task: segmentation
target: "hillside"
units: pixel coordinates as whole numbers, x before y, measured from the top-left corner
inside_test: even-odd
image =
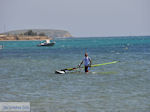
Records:
[[[72,36],[69,32],[64,30],[60,30],[46,29],[28,29],[24,30],[19,30],[11,31],[3,33],[1,34],[10,35],[21,35],[30,30],[31,30],[36,33],[38,34],[43,33],[47,36],[50,37],[54,38],[59,37],[72,37]]]

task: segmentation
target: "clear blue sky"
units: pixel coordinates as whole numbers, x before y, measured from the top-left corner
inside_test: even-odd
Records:
[[[104,36],[137,35],[150,35],[150,0],[0,0],[0,32],[21,29],[30,29],[34,28],[47,29],[60,29],[69,31],[73,36],[83,37],[90,36]]]

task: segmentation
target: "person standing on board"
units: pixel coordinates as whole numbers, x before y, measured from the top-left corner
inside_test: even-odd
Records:
[[[84,62],[85,69],[85,73],[88,73],[89,71],[89,67],[91,67],[92,62],[90,56],[89,58],[87,53],[85,53],[85,56],[81,63],[78,65],[80,67]]]

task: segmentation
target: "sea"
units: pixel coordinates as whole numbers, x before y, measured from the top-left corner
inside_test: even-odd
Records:
[[[4,49],[0,49],[0,102],[30,102],[31,112],[150,112],[150,36],[134,37],[97,37],[75,38],[61,38],[55,39],[56,44],[51,47],[36,47],[41,41],[0,41],[0,45],[4,45]],[[66,74],[55,74],[55,70],[59,70],[67,68],[77,67],[78,64],[83,60],[85,51],[89,56],[92,60],[92,64],[99,64],[106,63],[114,61],[118,61],[117,63],[95,67],[90,68],[90,72],[88,74],[84,73],[84,69],[78,69],[74,71],[67,72]]]

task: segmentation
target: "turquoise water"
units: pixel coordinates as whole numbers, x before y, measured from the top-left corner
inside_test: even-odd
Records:
[[[150,68],[149,70],[150,63],[150,37],[123,37],[99,38],[92,38],[86,38],[56,39],[56,45],[52,47],[38,47],[35,45],[39,44],[39,41],[0,41],[0,44],[4,44],[4,49],[0,49],[0,101],[18,101],[31,102],[31,112],[150,112]],[[54,75],[54,71],[65,68],[75,67],[80,63],[84,56],[86,51],[92,59],[92,63],[95,64],[110,62],[116,60],[121,62],[114,64],[91,68],[90,73],[85,74],[82,69],[78,70],[73,73],[69,73],[61,75],[55,74]]]

